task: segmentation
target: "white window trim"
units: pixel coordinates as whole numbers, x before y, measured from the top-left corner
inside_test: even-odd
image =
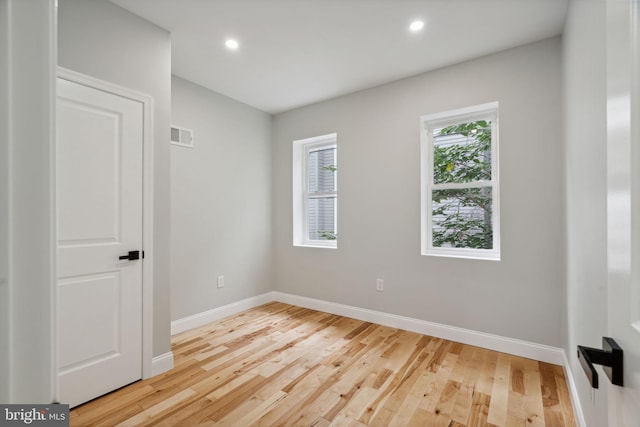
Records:
[[[307,160],[310,151],[322,148],[337,148],[337,134],[334,133],[325,135],[293,141],[293,179],[292,183],[293,209],[293,246],[325,248],[337,248],[337,240],[312,240],[308,239],[307,219],[308,191]],[[319,196],[325,195],[336,197],[335,221],[337,234],[337,208],[338,204],[337,187],[337,173],[336,176],[336,191],[328,193],[315,193]]]
[[[438,256],[492,260],[500,261],[500,209],[499,190],[498,121],[498,102],[494,102],[420,117],[421,127],[421,218],[421,254],[428,256]],[[493,249],[453,248],[434,247],[432,237],[432,191],[439,189],[472,188],[480,187],[492,187],[493,210],[492,214],[493,236]],[[491,148],[492,152],[491,181],[479,181],[461,184],[457,183],[433,184],[433,149],[434,145],[433,132],[434,128],[482,119],[483,118],[491,118],[492,133]]]

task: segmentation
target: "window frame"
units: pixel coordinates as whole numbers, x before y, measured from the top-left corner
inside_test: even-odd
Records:
[[[499,131],[499,116],[498,101],[424,116],[420,117],[421,153],[421,254],[427,256],[437,256],[491,260],[500,261],[500,211],[499,188],[499,155],[498,151]],[[433,234],[432,195],[434,190],[481,188],[492,188],[492,215],[493,249],[459,248],[433,247]],[[484,119],[491,119],[491,180],[474,181],[466,183],[434,183],[434,145],[433,130],[439,128]]]
[[[308,161],[310,152],[333,148],[336,149],[336,165],[338,164],[337,141],[337,133],[324,135],[293,141],[293,223],[293,245],[302,247],[337,248],[337,240],[315,240],[309,239],[308,220],[308,201],[311,196],[309,192]],[[315,198],[335,198],[334,217],[335,231],[337,235],[338,228],[337,214],[338,206],[338,175],[335,171],[335,191],[319,193],[314,193]]]

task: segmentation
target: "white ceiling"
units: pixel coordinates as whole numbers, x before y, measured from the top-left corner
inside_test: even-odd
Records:
[[[172,66],[174,74],[267,112],[276,113],[360,90],[509,48],[561,34],[567,7],[567,0],[111,0],[116,4],[170,31],[172,35]],[[425,27],[418,35],[408,32],[409,23],[415,19],[424,19]],[[224,42],[229,36],[239,40],[240,48],[235,52],[225,49]]]

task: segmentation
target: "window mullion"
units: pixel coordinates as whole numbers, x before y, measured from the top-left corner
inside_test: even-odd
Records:
[[[471,181],[473,182],[459,183],[453,183],[431,184],[430,187],[431,189],[436,190],[459,189],[478,188],[489,187],[493,187],[495,181]]]
[[[338,197],[336,192],[310,192],[312,193],[307,193],[307,197],[310,198],[314,199],[321,198],[334,198]]]

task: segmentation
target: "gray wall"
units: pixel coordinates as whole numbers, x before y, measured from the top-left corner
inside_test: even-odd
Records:
[[[154,99],[154,249],[154,356],[170,351],[170,189],[170,156],[169,143],[171,80],[171,51],[170,36],[168,32],[124,10],[105,0],[59,0],[59,64],[64,67],[151,95]]]
[[[588,1],[571,1],[563,37],[564,74],[563,78],[566,157],[565,177],[566,184],[567,284],[567,339],[565,346],[585,417],[589,425],[598,426],[607,425],[607,386],[599,388],[595,404],[591,402],[589,384],[575,355],[577,344],[600,348],[602,336],[607,336],[607,202],[606,139],[606,2]]]
[[[174,125],[194,130],[194,148],[171,146],[171,287],[171,308],[173,320],[181,318],[273,290],[271,219],[271,116],[261,111],[174,76],[172,80],[172,121]],[[216,288],[216,278],[220,275],[225,275],[225,288]]]
[[[276,260],[276,288],[280,291],[437,322],[559,347],[564,341],[565,308],[563,162],[561,91],[561,40],[553,38],[275,116],[273,134],[274,220]],[[420,256],[420,116],[492,101],[500,102],[500,168],[502,259],[500,262]],[[339,181],[338,250],[292,247],[292,141],[332,132],[338,133]],[[375,278],[385,279],[385,293],[375,292]]]

